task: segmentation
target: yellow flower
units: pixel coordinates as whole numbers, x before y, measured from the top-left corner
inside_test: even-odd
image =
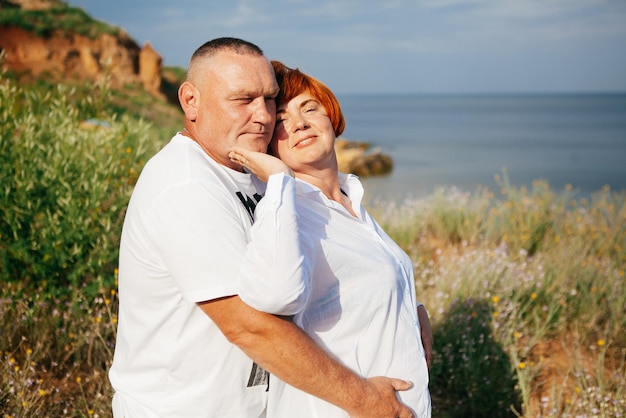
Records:
[[[521,337],[521,333],[516,331],[515,333],[514,331],[514,338],[518,339],[519,338]]]
[[[576,387],[575,390],[576,393],[581,393],[581,389],[578,387]]]
[[[129,154],[133,153],[132,152],[132,148],[131,147],[127,147],[126,149],[126,153]]]
[[[44,389],[40,389],[39,391],[39,395],[42,396],[46,395],[46,391]]]
[[[603,339],[599,339],[597,342],[597,344],[599,347],[603,347],[605,345],[605,341]]]
[[[525,362],[520,362],[519,364],[519,368],[522,369],[524,369],[526,366]]]
[[[533,292],[531,295],[531,299],[537,299],[538,296],[537,293]]]
[[[26,351],[28,355],[31,355],[33,351],[31,350],[33,349],[28,348]]]
[[[498,303],[499,301],[499,297],[497,296],[493,296],[492,299],[493,303]]]
[[[498,311],[494,311],[492,315],[494,316],[492,317],[497,317],[499,316],[499,312]]]
[[[471,313],[471,317],[474,318],[478,317],[477,316],[477,312],[475,311],[474,311]]]
[[[77,383],[81,383],[82,380],[80,376],[78,377],[76,377],[76,381]]]

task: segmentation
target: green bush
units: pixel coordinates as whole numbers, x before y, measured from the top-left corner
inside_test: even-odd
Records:
[[[86,122],[87,117],[104,113],[99,103],[90,99],[83,100],[76,96],[76,90],[61,86],[52,91],[44,92],[23,88],[7,79],[0,86],[0,182],[0,281],[44,284],[52,291],[62,291],[70,286],[81,287],[85,283],[96,283],[100,277],[111,277],[117,262],[118,246],[124,210],[135,182],[144,162],[155,152],[159,142],[151,135],[151,125],[125,116],[119,118],[113,114],[98,122]]]
[[[457,301],[451,306],[444,319],[435,329],[434,335],[437,351],[431,371],[431,389],[433,400],[433,416],[440,416],[465,418],[476,417],[515,417],[513,410],[521,411],[521,399],[518,391],[517,380],[510,359],[505,350],[493,335],[492,322],[493,310],[489,301],[467,299]],[[449,401],[441,402],[444,398]]]

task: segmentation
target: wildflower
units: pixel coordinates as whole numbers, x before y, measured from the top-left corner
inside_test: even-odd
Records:
[[[515,331],[514,334],[513,333],[515,339],[517,339],[521,337],[521,333],[517,331]]]
[[[498,311],[494,311],[492,315],[494,316],[492,317],[497,317],[499,316],[499,312]]]
[[[581,389],[580,387],[576,387],[575,390],[576,393],[581,393]]]
[[[526,366],[525,361],[524,363],[523,361],[519,363],[519,368],[523,370],[523,368],[524,370]]]
[[[533,292],[531,295],[531,299],[535,300],[535,298],[536,300],[538,296],[536,292]]]
[[[499,297],[497,296],[493,296],[492,299],[493,303],[498,303],[499,301]]]
[[[471,317],[474,318],[478,317],[477,316],[477,312],[475,311],[474,311],[471,313]]]
[[[603,339],[599,339],[597,342],[597,344],[599,347],[603,347],[605,345],[605,341]]]
[[[80,376],[78,376],[77,378],[76,376],[76,381],[77,383],[81,383],[82,380]]]
[[[46,395],[46,391],[44,389],[40,389],[39,391],[39,395],[41,396],[45,396]]]
[[[126,154],[130,154],[132,153],[132,149],[131,147],[127,147],[126,150]]]
[[[27,355],[31,355],[33,351],[31,350],[33,349],[28,348],[26,351]]]

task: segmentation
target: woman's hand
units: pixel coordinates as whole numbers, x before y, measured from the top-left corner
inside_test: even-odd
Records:
[[[294,178],[294,172],[283,162],[279,159],[268,154],[249,150],[235,146],[228,154],[230,160],[246,168],[257,176],[262,182],[267,182],[271,175],[282,172]]]
[[[418,319],[420,324],[422,342],[424,349],[427,365],[429,369],[432,365],[433,348],[433,335],[431,326],[429,316],[425,307],[420,304],[417,308]]]

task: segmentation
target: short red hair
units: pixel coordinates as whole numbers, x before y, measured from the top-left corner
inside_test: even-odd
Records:
[[[278,61],[271,61],[280,90],[276,100],[277,105],[287,102],[304,92],[308,92],[318,100],[325,109],[327,113],[337,137],[343,133],[345,126],[345,120],[338,101],[336,97],[327,86],[315,78],[303,73],[298,69],[292,69]]]

